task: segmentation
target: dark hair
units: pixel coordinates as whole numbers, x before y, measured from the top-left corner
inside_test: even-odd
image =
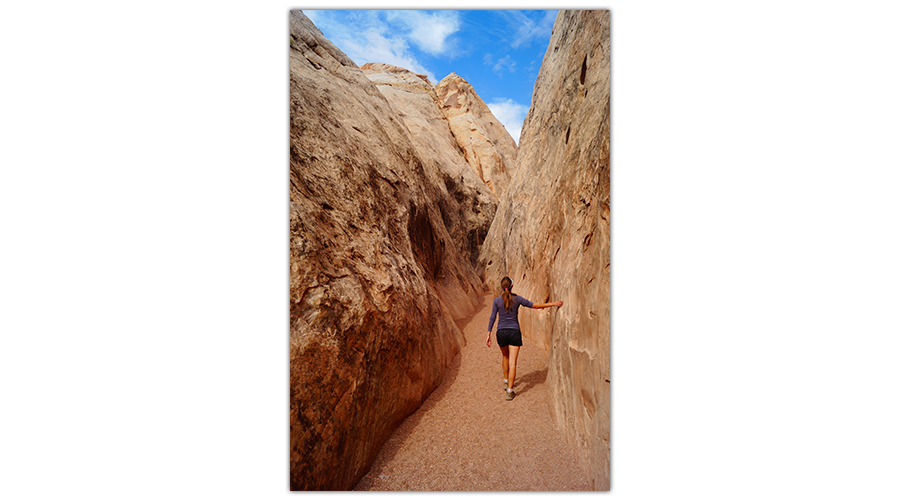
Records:
[[[509,308],[511,300],[511,296],[515,296],[517,295],[511,292],[512,284],[512,280],[508,277],[503,277],[500,283],[503,290],[502,295],[506,311],[509,311]]]

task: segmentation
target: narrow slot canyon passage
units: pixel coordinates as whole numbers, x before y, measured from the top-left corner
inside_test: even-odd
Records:
[[[546,52],[534,81],[518,143],[468,80],[453,72],[434,83],[426,74],[374,60],[359,66],[319,29],[311,17],[292,9],[290,48],[290,449],[291,491],[412,490],[522,491],[609,490],[610,421],[609,344],[610,253],[609,10],[566,10],[541,14],[549,30]],[[516,398],[508,402],[503,391],[500,348],[484,345],[492,296],[474,297],[469,291],[497,287],[503,275],[515,278],[517,290],[534,303],[564,300],[563,313],[519,309],[524,341],[517,364]],[[479,299],[478,311],[454,323],[470,311],[469,299]]]
[[[466,344],[448,367],[442,382],[421,407],[400,425],[382,448],[368,473],[359,482],[353,490],[492,491],[534,490],[539,491],[590,490],[590,481],[579,465],[563,434],[556,427],[550,414],[546,384],[548,354],[523,335],[523,346],[519,352],[515,385],[516,398],[508,402],[503,392],[501,355],[496,343],[496,324],[490,349],[484,344],[494,295],[484,295],[478,308],[470,317],[456,322],[466,339]],[[539,311],[522,307],[519,311],[520,318]]]

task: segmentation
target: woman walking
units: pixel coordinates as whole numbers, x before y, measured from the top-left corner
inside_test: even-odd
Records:
[[[515,381],[517,357],[519,349],[522,345],[521,331],[517,315],[519,306],[523,305],[529,308],[537,309],[555,306],[560,307],[564,304],[561,300],[552,303],[534,304],[526,299],[511,292],[512,281],[508,276],[501,279],[502,294],[494,299],[490,319],[486,343],[489,348],[491,344],[491,333],[495,320],[499,314],[497,337],[497,342],[502,354],[503,381],[507,400],[511,400],[515,397],[515,393],[512,389]]]

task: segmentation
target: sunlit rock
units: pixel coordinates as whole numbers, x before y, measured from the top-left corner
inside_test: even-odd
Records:
[[[449,123],[450,128],[464,154],[469,164],[500,200],[504,196],[512,174],[516,170],[517,145],[504,126],[494,115],[468,82],[455,73],[451,73],[437,84],[434,88],[438,102]]]

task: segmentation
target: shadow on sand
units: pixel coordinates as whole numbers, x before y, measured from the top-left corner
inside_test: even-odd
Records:
[[[521,395],[536,386],[544,384],[546,380],[548,369],[544,368],[543,370],[536,371],[532,371],[522,376],[517,378],[516,383],[517,388],[516,391],[517,395]]]

